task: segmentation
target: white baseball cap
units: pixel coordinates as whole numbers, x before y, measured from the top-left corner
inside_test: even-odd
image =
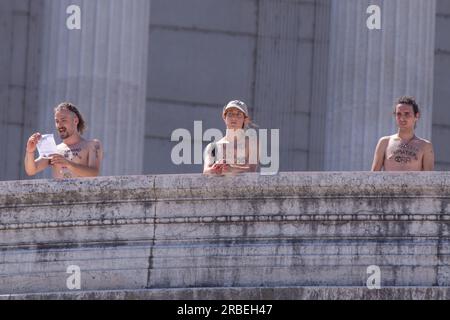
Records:
[[[236,108],[243,112],[247,117],[249,116],[248,113],[248,109],[247,105],[243,102],[239,100],[232,100],[234,101],[230,101],[227,105],[224,106],[223,110],[223,114],[225,114],[228,109],[232,108]]]

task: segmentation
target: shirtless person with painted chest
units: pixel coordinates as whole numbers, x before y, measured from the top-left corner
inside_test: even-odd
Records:
[[[103,155],[102,148],[99,140],[87,140],[81,137],[85,127],[85,123],[81,114],[73,104],[67,103],[61,103],[55,110],[55,122],[56,128],[63,142],[57,146],[58,154],[52,155],[50,159],[42,158],[34,159],[34,154],[38,143],[41,137],[41,133],[34,133],[29,139],[27,143],[25,161],[25,170],[28,175],[34,175],[51,165],[53,178],[61,179],[66,178],[89,177],[98,176]]]
[[[398,133],[394,135],[384,137],[380,139],[376,148],[372,167],[372,171],[380,171],[384,168],[384,171],[432,171],[434,168],[434,155],[432,143],[416,136],[414,130],[420,115],[418,106],[414,99],[410,97],[402,97],[397,102],[394,112],[396,119],[396,123],[398,127]]]
[[[239,100],[232,100],[223,108],[222,117],[227,128],[225,137],[214,143],[210,143],[206,148],[205,153],[204,174],[217,176],[249,172],[256,172],[258,168],[258,144],[256,138],[253,140],[245,134],[245,127],[251,122],[247,105],[243,102]]]

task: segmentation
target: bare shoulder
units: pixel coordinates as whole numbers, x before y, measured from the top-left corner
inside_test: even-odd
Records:
[[[93,139],[88,141],[88,146],[91,148],[100,149],[102,146],[100,140],[96,139]]]
[[[220,143],[226,143],[227,141],[226,137],[224,137],[219,140],[214,143],[222,144]]]
[[[423,138],[418,137],[418,140],[425,144],[431,145],[432,144],[431,141],[428,140]]]
[[[431,141],[427,140],[428,139],[419,138],[418,139],[420,142],[421,146],[425,149],[432,149],[433,147]]]
[[[388,142],[389,144],[390,139],[394,137],[394,135],[390,136],[384,136],[380,138],[378,144],[381,146],[387,146]]]

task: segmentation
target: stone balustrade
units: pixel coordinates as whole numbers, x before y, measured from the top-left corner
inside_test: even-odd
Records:
[[[244,174],[233,177],[206,177],[197,174],[183,175],[121,176],[66,180],[32,180],[0,182],[0,299],[44,298],[145,299],[361,299],[450,299],[450,174],[445,172],[415,173],[325,172],[287,172],[274,176]],[[367,268],[373,265],[380,267],[381,289],[367,289]],[[69,266],[79,266],[81,289],[70,290],[67,285]]]

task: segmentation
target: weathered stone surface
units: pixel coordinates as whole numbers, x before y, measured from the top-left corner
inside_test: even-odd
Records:
[[[446,139],[450,134],[450,110],[448,107],[448,102],[450,98],[450,92],[448,89],[450,85],[450,39],[448,36],[448,32],[450,25],[450,1],[442,0],[437,0],[436,24],[435,55],[433,94],[433,117],[432,138],[433,146],[436,151],[436,170],[450,170],[450,151],[448,147],[448,139]]]
[[[409,300],[438,299],[446,300],[450,298],[450,287],[435,287],[431,288],[417,287],[389,287],[378,290],[369,290],[365,287],[278,287],[274,288],[254,287],[241,287],[239,288],[187,288],[124,290],[96,291],[68,292],[43,293],[39,294],[24,294],[0,295],[0,300],[25,300],[36,299],[55,300],[66,299],[79,300],[86,299],[91,300],[95,299],[100,300],[124,299],[129,300],[326,300],[353,300],[357,299],[378,300]]]
[[[447,297],[450,284],[449,252],[450,222],[450,173],[375,173],[365,172],[343,173],[308,173],[290,172],[272,176],[245,174],[236,177],[216,178],[193,175],[128,176],[67,180],[45,180],[0,182],[0,292],[3,298],[97,298],[158,299],[223,298],[350,299],[361,298],[438,299]],[[66,286],[68,265],[78,265],[81,270],[81,291],[70,291]],[[365,287],[368,276],[366,268],[377,264],[381,270],[381,290],[370,290]]]

